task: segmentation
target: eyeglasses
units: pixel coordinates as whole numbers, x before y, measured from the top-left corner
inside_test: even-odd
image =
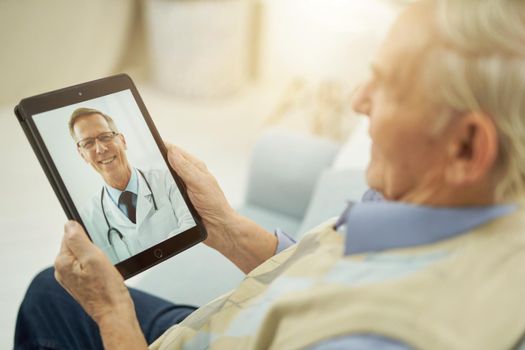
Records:
[[[97,140],[103,144],[107,144],[113,141],[114,139],[118,134],[118,133],[112,131],[110,132],[104,132],[93,138],[93,137],[86,138],[77,142],[77,147],[84,148],[82,149],[88,150],[92,149],[95,145],[96,141]]]

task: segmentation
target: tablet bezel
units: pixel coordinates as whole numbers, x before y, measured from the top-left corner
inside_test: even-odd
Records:
[[[130,90],[153,137],[165,162],[171,173],[197,225],[127,259],[115,264],[115,265],[125,280],[181,252],[202,241],[208,236],[201,218],[195,209],[189,198],[183,181],[169,165],[166,148],[131,78],[125,74],[112,76],[23,99],[15,108],[15,113],[33,149],[65,212],[68,219],[78,221],[87,230],[73,201],[70,196],[62,179],[33,120],[33,116],[45,112],[125,90]]]

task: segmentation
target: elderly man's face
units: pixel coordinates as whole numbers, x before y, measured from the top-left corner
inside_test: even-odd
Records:
[[[356,111],[370,117],[369,132],[373,142],[371,160],[367,172],[367,178],[369,186],[381,192],[387,199],[412,201],[422,188],[436,186],[441,181],[445,142],[443,138],[435,136],[435,128],[433,123],[442,111],[431,103],[429,97],[423,93],[418,79],[421,72],[432,67],[421,67],[421,58],[427,50],[432,37],[429,25],[430,20],[426,8],[417,8],[406,11],[393,26],[372,65],[373,77],[354,95],[353,106]]]
[[[118,179],[126,175],[129,171],[129,166],[126,154],[126,145],[124,137],[120,134],[110,137],[112,131],[104,117],[99,114],[93,114],[81,117],[74,123],[74,131],[77,141],[80,141],[79,151],[83,159],[93,167],[97,172],[101,174],[105,181],[111,185],[115,182],[114,179]],[[82,146],[86,140],[95,142],[87,143],[84,148]]]

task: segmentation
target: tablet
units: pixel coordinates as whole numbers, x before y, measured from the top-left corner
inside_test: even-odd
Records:
[[[68,218],[79,222],[85,229],[91,241],[101,249],[115,265],[124,278],[128,278],[177,254],[205,239],[207,234],[200,217],[189,200],[183,182],[168,164],[167,151],[130,76],[122,74],[23,99],[15,108],[15,113]]]

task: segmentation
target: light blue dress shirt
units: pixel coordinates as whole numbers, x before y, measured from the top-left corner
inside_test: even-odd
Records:
[[[123,192],[110,186],[106,184],[105,187],[108,194],[111,199],[115,204],[124,214],[124,215],[128,216],[127,208],[124,204],[119,205],[119,199],[121,194],[125,191],[131,192],[136,195],[133,202],[135,209],[137,204],[138,189],[139,185],[138,180],[137,169],[132,168],[131,172],[131,176],[127,186]]]
[[[429,244],[461,235],[479,226],[499,217],[510,214],[518,208],[514,205],[503,205],[457,208],[438,208],[385,201],[376,191],[370,190],[365,193],[362,203],[350,203],[338,220],[335,226],[346,235],[345,240],[345,255],[361,254],[371,252],[378,252],[391,249]],[[337,349],[360,350],[370,349],[385,350],[407,350],[412,348],[401,342],[377,335],[369,334],[358,334],[329,339],[316,344],[308,349],[313,350],[332,350]],[[276,230],[275,234],[279,241],[276,253],[280,252],[296,242],[281,230]]]

